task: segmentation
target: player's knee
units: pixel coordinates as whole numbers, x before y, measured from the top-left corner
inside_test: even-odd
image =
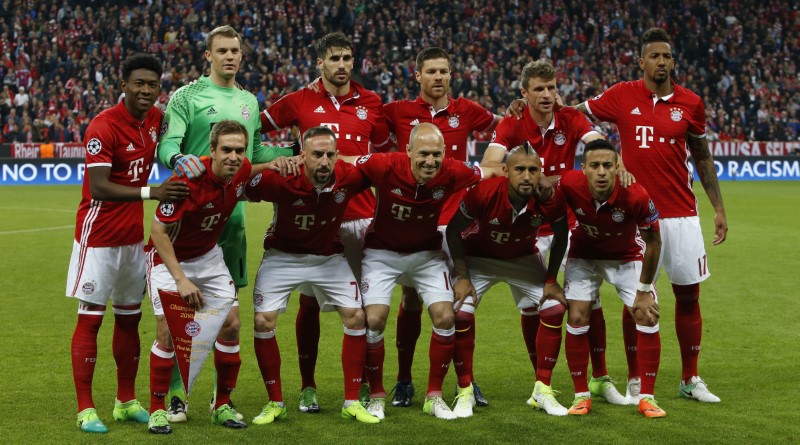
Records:
[[[455,315],[451,305],[448,311],[446,307],[439,307],[435,309],[436,304],[431,306],[430,311],[433,326],[438,329],[450,329],[454,327],[455,323]]]
[[[270,315],[273,313],[263,312],[256,312],[254,316],[254,327],[255,331],[260,332],[265,332],[274,331],[276,327],[277,321],[277,316],[273,317]]]
[[[573,326],[585,326],[589,325],[590,317],[590,312],[588,311],[582,310],[582,308],[570,308],[568,318],[568,323]]]
[[[220,332],[219,336],[221,339],[229,341],[238,339],[241,326],[241,323],[238,316],[233,320],[231,320],[224,325]]]
[[[682,302],[693,302],[699,300],[700,292],[700,286],[698,282],[694,284],[686,285],[680,285],[672,284],[673,292],[677,301]]]
[[[367,313],[365,319],[366,317],[366,322],[368,329],[372,331],[383,332],[385,329],[386,322],[385,318],[375,313]]]
[[[359,308],[359,309],[352,308],[348,310],[341,312],[342,321],[346,328],[352,330],[357,330],[364,329],[366,325],[366,317],[363,310]]]

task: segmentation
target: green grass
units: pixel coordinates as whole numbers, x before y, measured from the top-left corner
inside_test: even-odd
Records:
[[[563,442],[641,443],[649,439],[659,443],[783,443],[800,441],[800,430],[793,400],[799,396],[800,353],[796,303],[799,235],[800,182],[722,183],[730,226],[729,240],[712,248],[712,213],[702,192],[700,197],[712,279],[702,285],[704,336],[700,373],[723,402],[712,406],[679,399],[677,394],[680,366],[673,320],[673,299],[665,276],[660,279],[663,352],[656,394],[668,417],[658,420],[643,419],[633,407],[617,407],[598,401],[587,418],[553,418],[524,405],[533,387],[533,375],[520,333],[518,314],[506,286],[497,286],[485,297],[478,313],[475,375],[492,406],[476,410],[475,417],[446,423],[422,414],[421,405],[425,385],[430,324],[426,319],[417,351],[414,373],[418,392],[411,409],[387,409],[387,421],[374,427],[344,421],[338,416],[343,387],[339,361],[342,326],[334,314],[324,314],[318,374],[321,415],[305,415],[295,411],[299,382],[293,330],[296,298],[279,321],[278,336],[283,356],[283,386],[290,410],[289,420],[265,427],[250,426],[244,431],[230,431],[210,426],[208,411],[212,372],[207,364],[191,396],[190,423],[176,426],[169,442],[311,443],[383,442],[406,443],[528,443],[536,441]],[[115,371],[110,342],[113,318],[108,314],[99,339],[99,353],[93,392],[101,418],[109,424],[110,434],[96,437],[79,432],[74,423],[76,407],[70,367],[70,340],[76,318],[76,302],[64,297],[79,186],[0,187],[0,262],[3,309],[0,314],[3,333],[0,345],[0,393],[6,413],[0,421],[3,443],[165,442],[165,438],[149,436],[144,425],[116,424],[110,417],[115,393]],[[250,287],[241,293],[243,363],[234,399],[249,422],[267,400],[252,350],[252,307]],[[605,287],[603,292],[608,328],[608,360],[611,376],[623,381],[626,371],[620,328],[621,302]],[[271,218],[270,205],[248,204],[249,263],[252,283],[261,253],[260,240]],[[137,393],[143,404],[148,405],[148,352],[156,326],[148,305],[141,325],[142,355]],[[552,382],[563,405],[572,401],[572,387],[562,351]],[[390,388],[397,368],[395,348],[387,347],[386,382]],[[387,329],[387,345],[393,344],[394,322]],[[445,386],[448,396],[455,382],[451,371]],[[146,215],[152,215],[153,203],[148,203]]]

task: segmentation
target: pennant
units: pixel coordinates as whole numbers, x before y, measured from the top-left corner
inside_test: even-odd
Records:
[[[204,307],[198,310],[194,309],[175,291],[159,289],[159,294],[173,344],[175,352],[175,357],[187,396],[189,394],[203,364],[212,348],[235,299],[204,295]]]

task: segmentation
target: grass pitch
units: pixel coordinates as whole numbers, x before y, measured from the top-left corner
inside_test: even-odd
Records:
[[[424,316],[423,333],[418,344],[414,372],[417,394],[411,409],[388,408],[386,422],[371,426],[342,420],[339,415],[342,393],[342,375],[339,367],[342,330],[337,315],[324,314],[317,377],[322,413],[313,416],[296,412],[299,384],[294,334],[295,297],[279,322],[278,335],[283,357],[283,386],[290,413],[288,420],[264,427],[252,426],[237,432],[210,425],[208,410],[213,362],[208,362],[190,398],[189,423],[175,426],[169,442],[310,443],[528,443],[544,441],[555,443],[797,443],[800,437],[794,402],[800,395],[797,382],[800,371],[800,339],[796,303],[799,233],[796,229],[800,204],[800,182],[726,182],[722,184],[730,227],[729,240],[720,246],[711,246],[713,214],[701,189],[699,194],[712,278],[701,286],[705,330],[699,372],[723,403],[711,405],[679,399],[680,362],[673,322],[674,301],[665,275],[660,278],[663,354],[655,395],[669,416],[656,420],[643,419],[633,407],[618,407],[596,400],[592,414],[584,418],[553,418],[525,406],[533,386],[533,374],[520,333],[519,317],[506,286],[495,286],[484,299],[477,314],[476,378],[492,405],[476,409],[474,418],[445,422],[425,415],[421,409],[427,377],[427,348],[431,324]],[[80,188],[76,186],[0,187],[0,263],[3,307],[0,318],[4,331],[0,345],[0,393],[6,413],[0,421],[2,443],[164,443],[166,438],[150,436],[143,425],[115,423],[111,418],[115,389],[115,369],[111,349],[112,314],[108,314],[100,334],[98,360],[94,381],[94,397],[100,415],[112,431],[106,435],[82,434],[75,426],[76,405],[70,367],[70,341],[76,318],[76,302],[63,297]],[[234,399],[249,423],[267,400],[252,348],[251,286],[241,293],[243,363]],[[609,288],[602,292],[608,329],[608,363],[611,376],[624,382],[626,371],[620,326],[621,303]],[[262,235],[271,218],[271,205],[248,203],[249,264],[252,282],[260,260]],[[145,303],[141,327],[142,357],[137,388],[138,399],[148,406],[148,351],[156,332],[151,308]],[[552,379],[562,405],[572,401],[572,387],[563,352]],[[391,389],[396,370],[396,352],[392,346],[395,322],[391,321],[387,330],[386,386]],[[448,400],[456,379],[451,371],[445,385]],[[148,221],[155,205],[148,202],[145,213]],[[390,318],[395,319],[397,297]]]

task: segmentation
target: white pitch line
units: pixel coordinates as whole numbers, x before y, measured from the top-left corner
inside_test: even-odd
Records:
[[[74,225],[70,225],[68,226],[61,226],[44,228],[34,229],[21,230],[7,231],[0,231],[0,235],[5,235],[25,233],[31,233],[56,230],[61,230],[69,228],[74,228]]]
[[[5,210],[10,210],[41,211],[63,212],[68,213],[74,213],[77,211],[74,209],[68,209],[46,208],[22,207],[0,207],[0,209]]]

